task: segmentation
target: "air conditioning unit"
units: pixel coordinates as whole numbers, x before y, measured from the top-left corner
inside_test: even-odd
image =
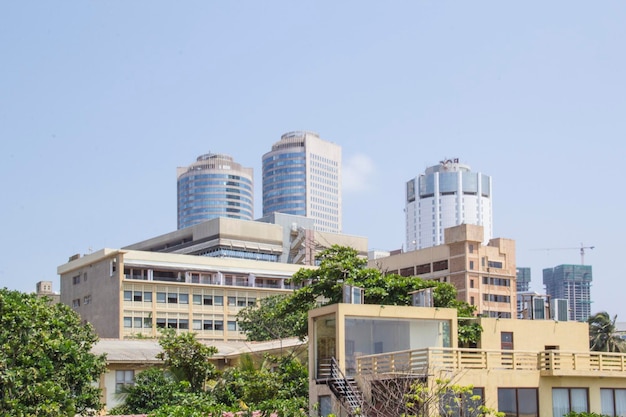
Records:
[[[566,299],[552,299],[550,304],[552,319],[559,321],[569,321],[569,301]]]

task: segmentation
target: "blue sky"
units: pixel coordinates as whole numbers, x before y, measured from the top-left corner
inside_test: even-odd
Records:
[[[56,2],[10,1],[0,3],[0,184],[3,194],[0,205],[0,286],[32,292],[38,280],[53,280],[58,290],[56,268],[72,254],[125,245],[176,229],[176,167],[190,164],[200,153],[228,153],[243,165],[255,168],[256,216],[260,216],[261,156],[288,130],[311,130],[342,146],[344,158],[344,232],[368,237],[371,249],[396,249],[404,243],[404,183],[443,158],[455,158],[494,178],[494,235],[516,240],[518,265],[532,267],[532,289],[542,291],[542,268],[580,262],[579,245],[596,246],[585,254],[585,262],[593,266],[592,312],[606,310],[626,322],[621,265],[626,207],[624,167],[626,160],[626,1],[551,1],[499,2],[400,1],[386,2],[350,1],[257,2],[83,1]],[[573,248],[547,251],[541,248]]]

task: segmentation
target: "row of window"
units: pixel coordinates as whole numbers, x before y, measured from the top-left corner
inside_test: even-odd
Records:
[[[192,319],[192,329],[195,331],[224,331],[224,319]],[[165,318],[157,317],[154,324],[158,328],[165,328],[189,330],[189,319],[185,318]],[[153,326],[152,318],[146,317],[123,316],[123,324],[124,328],[143,329],[151,329]],[[238,326],[236,320],[228,320],[226,323],[226,331],[238,331]]]
[[[165,292],[156,292],[156,303],[181,304],[189,304],[189,293]],[[218,295],[212,295],[192,294],[192,302],[194,305],[217,306],[224,306],[224,296]],[[148,292],[124,290],[124,301],[140,302],[151,303],[153,292]],[[256,305],[256,297],[234,296],[226,296],[227,306],[240,307],[247,307]]]
[[[511,297],[507,295],[487,294],[483,294],[483,300],[486,301],[504,303],[510,303],[510,299]]]
[[[91,295],[87,295],[83,297],[82,302],[83,305],[87,305],[91,304],[92,300],[92,299]],[[72,307],[75,308],[80,307],[81,305],[81,298],[77,298],[72,300]]]

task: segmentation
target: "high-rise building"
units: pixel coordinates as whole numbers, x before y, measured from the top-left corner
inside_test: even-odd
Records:
[[[341,157],[341,147],[336,144],[323,140],[315,133],[302,131],[285,133],[279,141],[273,144],[271,151],[263,155],[262,162],[263,198],[263,217],[275,212],[304,216],[315,220],[315,230],[319,231],[340,233],[342,229]]]
[[[569,303],[569,319],[577,321],[586,321],[590,315],[591,303],[590,290],[592,279],[592,269],[590,265],[560,265],[553,268],[549,268],[543,269],[543,284],[545,285],[547,294],[554,299],[566,299]]]
[[[478,172],[472,172],[469,166],[461,164],[457,158],[440,161],[438,165],[427,168],[424,173],[406,183],[405,213],[406,217],[406,250],[420,249],[444,244],[444,229],[462,224],[470,224],[483,226],[485,243],[493,237],[492,212],[492,178]]]
[[[253,168],[245,168],[235,161],[228,155],[209,153],[198,157],[194,163],[187,167],[178,167],[177,172],[178,218],[178,230],[218,217],[225,217],[244,220],[253,220],[254,216],[253,191]]]
[[[531,274],[531,268],[527,267],[517,267],[516,272],[516,282],[517,302],[518,318],[522,318],[522,312],[524,307],[523,302],[523,297],[520,296],[520,293],[525,293],[530,290]]]

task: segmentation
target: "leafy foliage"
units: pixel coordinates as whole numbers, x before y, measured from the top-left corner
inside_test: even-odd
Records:
[[[386,274],[376,268],[367,268],[367,261],[359,256],[357,251],[352,248],[334,245],[318,254],[319,267],[315,269],[302,268],[293,275],[291,282],[301,287],[291,294],[262,300],[258,307],[249,307],[239,312],[238,317],[240,328],[246,332],[249,340],[266,340],[290,336],[305,338],[308,332],[307,314],[310,309],[319,304],[324,305],[342,302],[344,284],[360,287],[364,289],[365,303],[384,305],[411,305],[411,292],[427,288],[433,288],[434,306],[456,308],[460,317],[472,317],[475,312],[475,307],[456,299],[456,290],[453,285],[419,278],[414,276],[406,277],[396,274]],[[459,320],[459,341],[465,344],[475,342],[479,339],[482,328],[478,323]]]
[[[218,352],[214,346],[207,346],[196,340],[194,333],[187,332],[176,335],[173,329],[166,329],[159,341],[163,351],[156,356],[163,360],[166,367],[181,380],[189,382],[191,392],[198,392],[203,391],[207,380],[213,377],[216,373],[215,366],[209,362],[209,358]]]
[[[588,318],[589,329],[590,347],[591,351],[616,352],[626,352],[626,343],[617,333],[617,329],[615,324],[617,319],[617,315],[615,315],[612,320],[607,312],[600,312]]]
[[[104,356],[95,356],[90,350],[98,339],[91,325],[81,323],[79,316],[67,306],[62,304],[50,304],[48,299],[39,298],[33,294],[28,294],[2,289],[0,293],[0,410],[11,410],[12,416],[72,416],[76,414],[91,415],[101,409],[100,390],[93,384],[105,370],[106,363]]]

